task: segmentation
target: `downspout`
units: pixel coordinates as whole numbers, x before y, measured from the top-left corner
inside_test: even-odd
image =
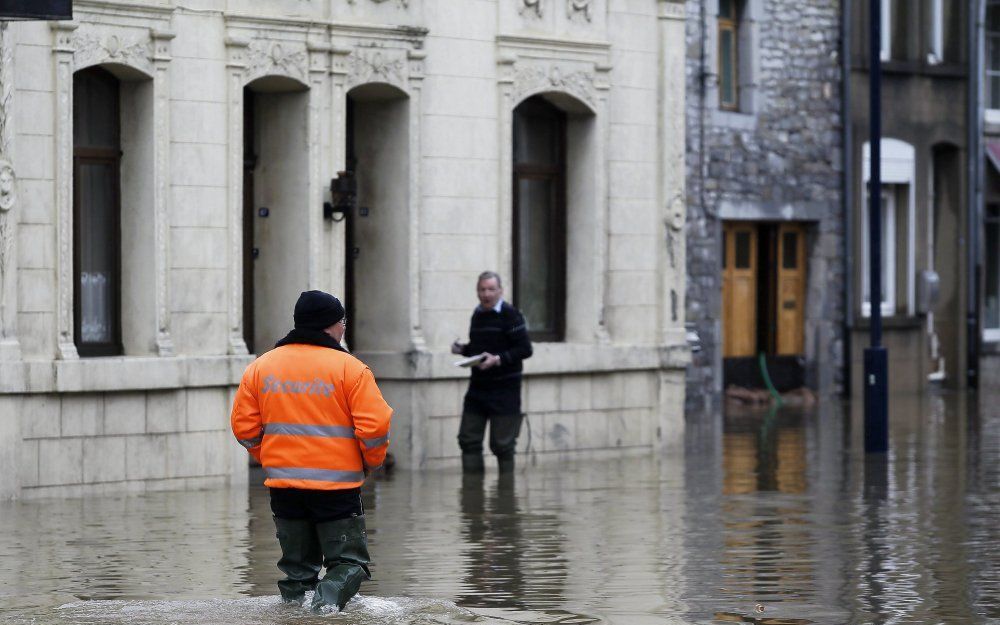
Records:
[[[843,246],[844,269],[843,378],[843,388],[845,396],[851,396],[851,381],[852,333],[854,325],[854,264],[853,260],[854,234],[852,215],[853,176],[854,164],[851,107],[851,29],[850,4],[849,0],[842,0],[841,11],[841,108],[843,169],[842,176],[842,214],[844,222],[844,239]]]
[[[707,169],[705,148],[706,138],[705,122],[707,110],[707,92],[706,81],[710,79],[710,75],[706,67],[707,13],[706,0],[701,0],[699,10],[700,45],[699,54],[699,103],[698,120],[699,146],[698,150],[699,202],[703,215],[710,221],[717,222],[719,216],[706,204],[706,193],[705,186]],[[715,351],[711,354],[712,386],[710,395],[714,398],[717,394],[722,392],[723,385],[721,359],[721,341],[716,340]],[[718,227],[718,223],[712,223],[710,227]],[[722,335],[717,334],[717,339]]]
[[[972,390],[979,387],[979,356],[981,344],[979,294],[981,266],[980,257],[980,233],[982,197],[983,153],[981,141],[983,127],[981,66],[983,68],[983,26],[985,18],[985,4],[980,0],[971,3],[968,19],[969,36],[968,105],[968,188],[967,223],[967,300],[966,304],[967,358],[967,384]]]

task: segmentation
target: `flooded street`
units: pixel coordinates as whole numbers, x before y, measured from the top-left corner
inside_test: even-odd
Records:
[[[365,494],[374,577],[342,615],[319,615],[279,605],[276,587],[278,549],[265,491],[254,474],[251,489],[0,503],[0,622],[20,625],[81,624],[349,623],[360,624],[547,623],[647,625],[665,623],[988,623],[1000,618],[1000,396],[893,399],[890,455],[878,461],[864,459],[860,409],[829,405],[806,411],[789,409],[690,419],[683,453],[621,458],[575,456],[565,462],[521,463],[512,484],[494,474],[465,481],[456,469],[400,474],[368,485]]]

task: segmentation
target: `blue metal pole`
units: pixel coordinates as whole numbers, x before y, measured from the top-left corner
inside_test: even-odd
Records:
[[[865,453],[879,453],[888,451],[888,443],[887,351],[882,345],[882,287],[881,228],[882,218],[880,155],[881,127],[881,4],[882,0],[870,0],[870,65],[869,69],[870,87],[869,117],[870,129],[869,226],[869,258],[870,346],[864,352],[864,375]]]

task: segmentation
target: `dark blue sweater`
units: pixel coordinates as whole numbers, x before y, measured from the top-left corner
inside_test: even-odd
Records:
[[[470,387],[482,389],[519,386],[523,369],[521,361],[532,356],[532,349],[524,318],[521,312],[506,302],[503,302],[499,313],[492,309],[477,308],[472,315],[469,334],[470,341],[462,350],[463,356],[471,356],[486,352],[500,356],[500,364],[483,371],[473,366]]]

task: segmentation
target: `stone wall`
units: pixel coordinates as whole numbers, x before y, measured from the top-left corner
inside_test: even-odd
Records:
[[[243,449],[233,444],[228,419],[231,394],[228,388],[192,388],[179,390],[143,392],[35,394],[24,396],[11,408],[19,418],[19,442],[10,449],[16,469],[3,477],[6,483],[16,476],[24,497],[54,497],[207,487],[245,478],[246,455]]]
[[[688,368],[688,405],[693,408],[722,390],[721,348],[721,226],[723,220],[804,221],[809,223],[806,325],[807,378],[811,386],[826,394],[843,389],[844,234],[843,229],[839,29],[840,3],[823,0],[743,0],[743,8],[749,43],[745,51],[741,84],[748,94],[739,113],[719,110],[715,61],[717,0],[687,0],[687,169],[688,244],[687,320],[699,336],[701,347]]]

